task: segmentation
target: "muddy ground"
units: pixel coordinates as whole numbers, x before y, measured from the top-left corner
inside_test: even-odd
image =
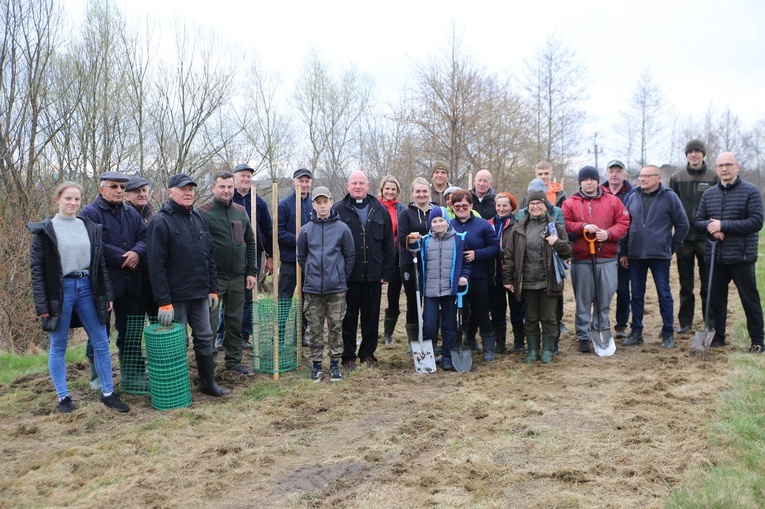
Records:
[[[148,396],[125,396],[133,410],[127,415],[115,414],[98,403],[96,395],[87,389],[87,364],[70,365],[69,377],[78,410],[68,415],[57,414],[48,374],[26,376],[0,388],[0,507],[363,507],[574,507],[662,507],[667,496],[694,470],[719,463],[708,439],[709,422],[717,411],[730,369],[725,351],[714,351],[704,359],[687,355],[692,335],[678,336],[676,350],[660,349],[658,310],[653,287],[649,285],[645,346],[619,349],[611,359],[576,353],[573,333],[562,339],[561,353],[550,366],[522,364],[520,356],[504,355],[488,366],[475,356],[473,372],[416,375],[398,331],[394,348],[378,348],[379,367],[354,371],[341,383],[310,383],[305,369],[285,374],[275,383],[266,374],[248,378],[227,372],[218,377],[222,384],[234,389],[233,395],[219,400],[201,395],[194,386],[192,407],[160,413],[151,408]],[[568,289],[565,321],[573,331],[573,299]]]

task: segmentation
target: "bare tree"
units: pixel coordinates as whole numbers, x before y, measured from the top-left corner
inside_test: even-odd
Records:
[[[648,156],[655,148],[658,153],[657,145],[664,139],[663,135],[665,123],[662,113],[663,109],[663,98],[660,88],[654,81],[650,72],[646,69],[636,85],[628,104],[627,109],[622,112],[623,123],[618,129],[627,143],[628,162],[632,159],[633,151],[638,152],[635,162],[636,166],[641,168],[648,164],[655,161]]]
[[[585,89],[583,85],[586,69],[573,50],[567,47],[561,39],[553,35],[548,37],[533,59],[526,61],[525,87],[529,95],[529,104],[534,116],[534,150],[528,159],[535,160],[548,160],[556,166],[566,166],[579,151],[581,129],[585,119],[585,114],[582,108],[586,98]]]
[[[248,143],[257,156],[257,161],[254,167],[256,175],[264,168],[272,181],[284,175],[295,148],[294,134],[291,119],[280,106],[278,93],[281,88],[281,82],[278,76],[265,70],[260,62],[253,61],[248,69],[244,98],[245,105],[238,114],[243,132]]]
[[[335,80],[326,64],[321,61],[317,52],[312,50],[307,57],[295,91],[295,104],[298,116],[303,125],[310,146],[308,159],[314,175],[321,177],[326,185],[334,190],[343,189],[348,172],[353,164],[360,160],[361,135],[363,117],[367,110],[371,95],[371,80],[352,66]]]

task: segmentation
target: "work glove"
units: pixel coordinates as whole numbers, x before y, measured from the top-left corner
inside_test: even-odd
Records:
[[[420,244],[421,238],[419,237],[414,237],[410,234],[407,238],[407,249],[414,255],[420,251],[421,247],[421,242]]]
[[[208,298],[208,305],[210,309],[216,307],[219,301],[219,298],[217,293],[209,293]]]
[[[174,317],[174,311],[172,303],[164,306],[159,307],[158,312],[157,319],[159,323],[163,326],[169,326],[172,324]]]

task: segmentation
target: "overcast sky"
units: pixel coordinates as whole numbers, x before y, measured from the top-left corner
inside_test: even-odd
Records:
[[[599,139],[608,146],[609,133],[620,109],[624,109],[637,81],[648,68],[663,92],[667,105],[675,108],[680,116],[694,115],[700,118],[711,104],[718,112],[729,106],[748,128],[765,116],[765,29],[765,0],[696,1],[646,0],[641,2],[597,1],[532,1],[524,2],[496,0],[355,2],[331,0],[318,1],[167,0],[117,0],[117,4],[129,19],[146,16],[159,20],[182,19],[210,28],[246,51],[254,51],[268,67],[279,72],[285,84],[293,84],[307,52],[313,47],[339,72],[351,63],[374,78],[378,99],[396,101],[414,65],[449,46],[452,26],[461,34],[466,51],[490,72],[522,74],[524,60],[531,58],[549,35],[555,33],[588,66],[588,134],[600,131]],[[75,19],[82,14],[84,0],[66,2]]]

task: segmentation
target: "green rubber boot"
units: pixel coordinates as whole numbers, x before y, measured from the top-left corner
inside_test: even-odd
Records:
[[[555,339],[554,337],[544,336],[542,340],[543,342],[543,350],[541,360],[542,363],[548,364],[553,362],[554,354],[554,347]]]
[[[524,361],[526,363],[530,363],[534,362],[538,360],[540,344],[540,335],[530,335],[526,337],[528,344],[528,353]]]
[[[90,380],[89,385],[92,391],[101,391],[101,383],[95,367],[94,359],[89,357],[88,358],[90,370]]]

